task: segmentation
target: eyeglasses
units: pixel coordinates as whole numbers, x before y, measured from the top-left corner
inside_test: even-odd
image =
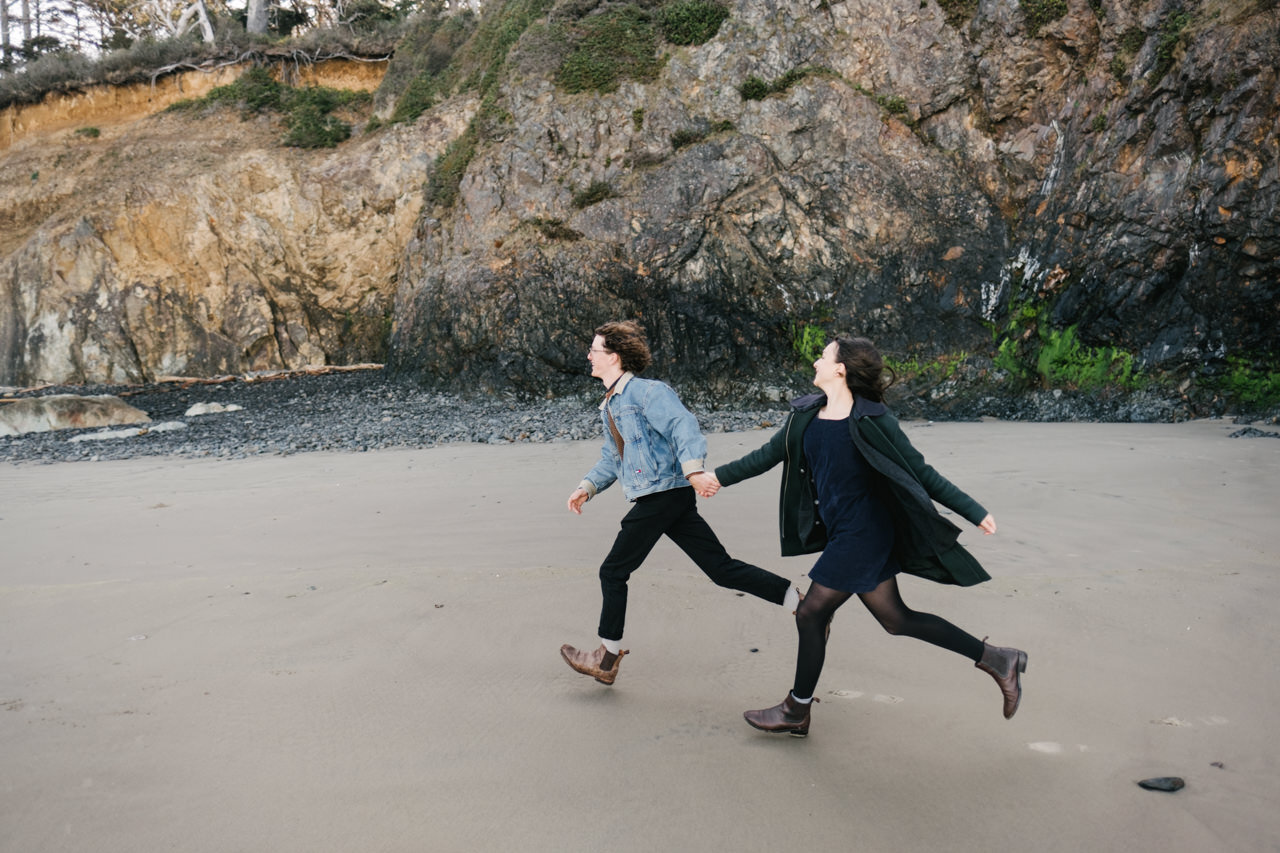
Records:
[[[600,354],[608,354],[609,350],[601,348],[589,348],[587,351],[587,357],[590,358],[591,354],[595,353]]]

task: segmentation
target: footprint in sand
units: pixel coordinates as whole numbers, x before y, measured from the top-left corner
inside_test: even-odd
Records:
[[[1178,718],[1170,716],[1162,719],[1150,721],[1154,724],[1176,727],[1189,727],[1193,726],[1190,722],[1182,720]]]
[[[871,697],[873,701],[890,705],[895,705],[904,701],[904,697],[882,694],[873,694]],[[864,692],[858,691],[841,689],[829,691],[829,695],[841,698],[854,699],[860,698],[866,695]]]
[[[1192,722],[1175,717],[1170,716],[1162,719],[1150,721],[1152,724],[1176,727],[1194,727]],[[1200,723],[1209,726],[1217,726],[1229,724],[1229,720],[1224,717],[1213,715],[1199,718]]]
[[[1046,754],[1052,754],[1057,755],[1066,752],[1066,748],[1062,744],[1055,742],[1033,742],[1027,744],[1029,749]],[[1090,748],[1086,745],[1078,743],[1075,747],[1076,751],[1083,753],[1088,752]]]
[[[1028,744],[1028,748],[1034,751],[1046,754],[1061,754],[1063,750],[1062,744],[1055,742],[1033,742]]]

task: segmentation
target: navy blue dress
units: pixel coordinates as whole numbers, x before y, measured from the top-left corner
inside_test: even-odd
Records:
[[[868,592],[900,571],[893,557],[894,533],[889,510],[874,490],[874,472],[855,445],[851,436],[849,419],[827,420],[818,417],[811,422],[804,434],[804,452],[814,478],[821,517],[828,533],[828,542],[808,577],[826,587],[852,593]]]

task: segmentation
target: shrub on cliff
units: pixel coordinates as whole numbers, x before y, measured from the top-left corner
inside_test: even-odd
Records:
[[[682,45],[701,45],[715,36],[724,20],[730,15],[728,9],[719,3],[706,0],[678,0],[666,4],[658,10],[656,17],[664,38],[673,44]]]
[[[1041,28],[1065,16],[1068,10],[1066,0],[1018,0],[1025,16],[1030,34],[1034,36],[1038,35]]]
[[[1248,412],[1265,411],[1280,406],[1280,361],[1273,355],[1251,360],[1240,355],[1227,358],[1227,370],[1212,385],[1238,408]]]
[[[963,24],[972,19],[977,10],[979,0],[938,0],[938,5],[942,10],[947,21],[951,26],[959,28]]]
[[[332,107],[326,108],[326,104],[332,101],[333,90],[312,89],[299,92],[303,96],[289,112],[289,126],[282,143],[288,147],[311,148],[331,148],[350,137],[351,125],[331,113]]]
[[[794,85],[809,76],[831,76],[835,74],[831,69],[818,66],[791,69],[772,81],[766,81],[754,75],[750,75],[738,88],[740,96],[745,100],[762,100],[772,94],[784,93]]]
[[[608,181],[594,180],[585,189],[573,192],[572,203],[575,208],[582,209],[617,195],[615,190]]]
[[[498,105],[495,88],[515,44],[536,19],[545,13],[552,0],[512,0],[500,6],[493,6],[485,13],[472,34],[450,54],[449,62],[431,79],[420,84],[432,93],[449,94],[460,91],[475,91],[481,95],[481,106],[462,135],[453,141],[435,161],[435,168],[428,180],[426,191],[428,201],[437,206],[449,207],[456,198],[460,182],[478,147],[493,135],[499,127],[511,118]]]
[[[379,101],[395,99],[395,107],[390,118],[393,122],[412,121],[445,96],[458,74],[447,74],[458,52],[474,32],[477,24],[475,16],[468,12],[444,18],[436,14],[424,15],[411,21],[407,33],[395,52],[376,96]]]
[[[638,6],[629,4],[620,8],[585,18],[574,27],[576,44],[556,73],[556,83],[568,93],[593,91],[603,93],[615,91],[621,79],[628,78],[644,81],[653,80],[661,67],[661,61],[656,57],[657,37],[650,14]]]
[[[435,205],[446,208],[452,206],[457,196],[461,180],[474,155],[477,143],[477,133],[473,122],[461,136],[449,143],[444,152],[436,158],[435,167],[428,180],[425,190],[428,201]]]
[[[1117,347],[1087,345],[1078,338],[1078,326],[1072,325],[1064,329],[1054,328],[1049,319],[1052,303],[1052,294],[1040,293],[1011,302],[1008,321],[1003,329],[993,330],[996,343],[994,366],[1003,371],[1019,386],[1079,390],[1115,389],[1132,390],[1141,383],[1133,354]]]
[[[294,88],[276,81],[266,68],[256,65],[231,84],[213,89],[203,98],[182,100],[170,106],[170,111],[188,111],[223,106],[238,107],[242,120],[266,112],[280,113],[289,127],[281,143],[291,147],[314,148],[333,147],[350,136],[351,125],[332,114],[338,109],[368,102],[371,97],[366,93],[315,87]]]

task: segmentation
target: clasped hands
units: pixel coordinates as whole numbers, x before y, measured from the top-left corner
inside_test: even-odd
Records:
[[[698,495],[704,498],[709,498],[715,495],[720,489],[721,485],[714,473],[703,471],[688,475],[688,479]]]
[[[714,496],[721,489],[721,484],[713,473],[704,471],[691,474],[687,478],[699,496],[706,498]],[[581,515],[583,506],[590,498],[589,492],[579,486],[568,498],[567,507],[571,512]]]

